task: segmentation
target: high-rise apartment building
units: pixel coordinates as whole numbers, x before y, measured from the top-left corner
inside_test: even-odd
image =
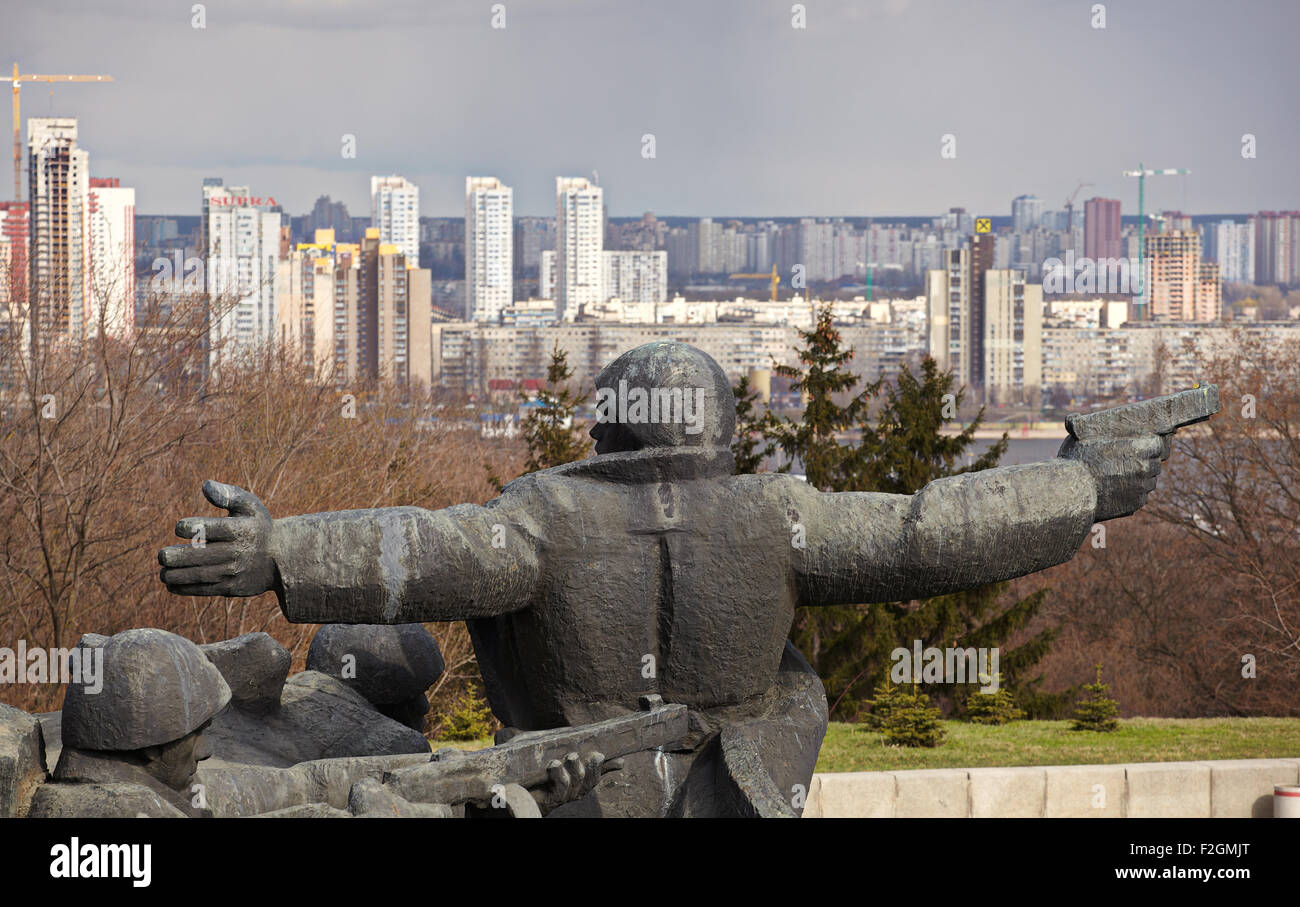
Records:
[[[12,244],[4,238],[0,238],[0,326],[0,331],[7,331],[11,323],[16,320],[14,316],[18,314],[11,306],[11,300],[16,299],[11,280],[12,274],[12,261],[15,256],[15,251]],[[20,324],[22,319],[16,319]]]
[[[1245,223],[1238,223],[1227,219],[1204,227],[1204,254],[1218,263],[1223,281],[1254,283],[1256,274],[1255,258],[1256,248],[1255,234],[1256,222],[1252,219]]]
[[[327,367],[335,359],[335,306],[336,270],[341,260],[351,261],[359,257],[360,245],[336,243],[336,230],[325,228],[315,229],[313,242],[297,244],[279,263],[277,281],[277,341],[285,350],[298,350],[313,370]]]
[[[218,178],[206,178],[202,187],[201,252],[206,258],[206,287],[209,310],[209,366],[214,368],[219,358],[275,340],[277,336],[277,281],[281,242],[281,213],[269,209],[276,206],[274,197],[253,196],[246,186],[226,186]]]
[[[1146,294],[1151,318],[1178,321],[1214,321],[1219,319],[1221,310],[1219,267],[1216,263],[1201,261],[1200,234],[1192,230],[1178,230],[1166,233],[1149,234],[1145,237],[1146,253]]]
[[[467,177],[465,204],[465,319],[472,321],[496,322],[513,301],[513,268],[514,242],[512,189],[493,177]]]
[[[687,243],[684,253],[685,264],[674,260],[675,273],[694,274],[726,274],[745,270],[748,254],[746,234],[734,223],[726,225],[715,222],[712,218],[704,217],[686,227]],[[670,253],[670,258],[678,259],[678,251],[674,248]]]
[[[313,242],[298,244],[280,265],[279,333],[282,343],[299,351],[313,368],[333,366],[335,381],[345,387],[364,380],[390,380],[402,384],[430,381],[430,331],[432,304],[431,270],[410,267],[396,245],[379,242],[378,228],[369,228],[360,243],[335,243],[333,230],[317,230]]]
[[[601,303],[601,282],[603,274],[603,190],[584,178],[556,177],[556,208],[557,216],[555,296],[558,316],[566,321],[573,321],[584,307]]]
[[[1094,198],[1085,202],[1084,247],[1085,257],[1095,260],[1121,258],[1121,204],[1119,200],[1099,198]]]
[[[553,218],[521,217],[515,220],[514,253],[515,275],[521,278],[539,268],[542,251],[554,250],[555,236],[555,224]]]
[[[687,226],[688,235],[693,236],[695,248],[694,263],[690,273],[705,274],[715,274],[723,272],[723,225],[715,222],[711,218],[705,217]]]
[[[937,361],[940,371],[953,371],[955,384],[959,387],[970,386],[973,372],[969,339],[971,312],[970,264],[972,255],[969,249],[957,249],[943,252],[943,267],[926,271],[926,292],[928,303],[928,353]]]
[[[78,342],[84,337],[90,301],[89,236],[88,222],[89,154],[77,146],[77,122],[75,118],[28,118],[30,217],[29,226],[30,300],[36,309],[37,332],[41,337],[64,338]]]
[[[1300,282],[1300,212],[1292,211],[1282,212],[1262,211],[1250,217],[1255,229],[1255,260],[1256,276],[1259,283],[1273,283],[1286,285]]]
[[[1021,404],[1037,407],[1041,399],[1042,373],[1042,284],[1026,280],[1025,270],[994,270],[986,271],[984,279],[984,402],[994,404]]]
[[[366,332],[365,357],[357,364],[360,372],[376,378],[408,385],[414,381],[428,382],[430,377],[431,272],[407,264],[408,260],[397,245],[379,242],[371,229],[361,243],[361,269],[365,294],[363,298],[365,317],[362,323]]]
[[[752,273],[765,272],[771,269],[771,258],[769,250],[770,233],[763,228],[757,231],[746,235],[746,259],[744,271]]]
[[[351,242],[353,238],[353,219],[349,214],[346,204],[341,201],[335,202],[327,195],[317,197],[312,212],[303,219],[303,227],[308,237],[315,235],[316,230],[331,230],[338,242]]]
[[[540,252],[538,284],[538,296],[542,299],[556,300],[557,269],[556,260],[556,253],[553,249]],[[560,311],[557,303],[557,315]]]
[[[1187,231],[1195,229],[1191,216],[1178,211],[1166,210],[1153,217],[1154,225],[1153,232],[1159,232],[1166,233],[1180,231]]]
[[[797,263],[803,265],[805,280],[821,282],[832,280],[840,275],[834,274],[834,225],[828,222],[822,222],[812,218],[802,218],[799,223],[799,239],[800,257]]]
[[[985,388],[985,350],[984,346],[986,333],[985,300],[985,278],[987,273],[994,268],[996,237],[993,233],[975,234],[970,236],[970,254],[968,275],[970,312],[968,322],[967,342],[970,348],[969,363],[971,372],[969,382],[973,388],[981,389]]]
[[[722,253],[721,262],[722,269],[720,273],[731,274],[746,269],[747,253],[746,233],[734,226],[730,226],[723,230],[721,249]]]
[[[29,265],[28,249],[30,240],[29,207],[26,202],[0,201],[0,240],[6,247],[5,262],[0,271],[0,300],[4,307],[0,312],[0,319],[6,319],[11,316],[20,320],[25,317],[25,304]]]
[[[604,271],[602,286],[602,301],[615,298],[628,302],[665,302],[668,298],[667,265],[667,253],[663,251],[603,251]]]
[[[668,273],[676,277],[691,277],[699,261],[699,247],[688,227],[672,227],[663,239],[663,245],[668,253]]]
[[[1032,195],[1023,195],[1013,199],[1011,207],[1013,232],[1028,232],[1041,224],[1043,215],[1043,205],[1040,199]]]
[[[974,216],[968,213],[964,207],[951,207],[946,215],[936,219],[936,226],[941,226],[944,230],[963,235],[971,234],[974,230]]]
[[[105,332],[111,336],[128,337],[134,333],[135,311],[135,273],[134,250],[135,189],[122,187],[118,178],[91,178],[89,182],[89,204],[91,292],[88,314],[91,327],[103,324]]]
[[[418,266],[419,256],[419,187],[402,177],[394,175],[385,177],[371,176],[372,226],[379,230],[379,243],[396,245],[412,266]]]
[[[985,277],[994,270],[996,239],[993,234],[971,234],[969,248],[941,251],[941,268],[926,270],[926,288],[929,325],[929,352],[944,370],[952,369],[958,384],[982,392],[986,386],[986,339],[988,335]]]

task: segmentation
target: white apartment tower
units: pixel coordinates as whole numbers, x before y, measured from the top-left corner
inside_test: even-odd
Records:
[[[413,267],[417,265],[419,254],[419,188],[401,176],[371,176],[371,225],[379,230],[380,243],[396,245],[400,252]]]
[[[1040,403],[1042,380],[1042,284],[1026,280],[1026,271],[1017,269],[994,269],[984,272],[984,402],[992,404],[1020,403],[1035,406]]]
[[[1206,245],[1211,252],[1211,256],[1220,266],[1222,280],[1230,282],[1255,283],[1256,223],[1253,219],[1245,223],[1236,223],[1231,220],[1223,220],[1206,228]]]
[[[602,288],[602,301],[617,297],[625,302],[648,303],[659,303],[668,301],[667,260],[667,251],[651,251],[630,250],[626,251],[606,251],[602,253],[604,268]]]
[[[584,306],[593,306],[601,301],[603,263],[602,259],[604,223],[603,210],[603,190],[584,178],[556,177],[557,234],[556,239],[556,278],[555,289],[557,314],[562,320],[573,321]]]
[[[538,296],[542,299],[555,301],[556,297],[556,254],[554,250],[545,250],[540,252],[538,287]]]
[[[511,306],[513,299],[513,222],[512,189],[493,177],[466,177],[465,217],[466,319],[472,321],[497,322],[502,312]]]
[[[1042,222],[1043,212],[1042,200],[1032,195],[1022,195],[1012,200],[1012,228],[1014,232],[1027,232],[1032,230]]]
[[[89,161],[87,152],[77,147],[77,120],[73,118],[33,118],[27,120],[29,157],[31,301],[36,305],[40,335],[81,341],[86,332],[90,303]]]
[[[105,332],[111,336],[129,338],[134,332],[135,285],[134,238],[135,192],[133,188],[123,188],[117,179],[91,179],[88,204],[90,235],[91,293],[88,309],[89,329],[94,329],[102,322]]]
[[[209,316],[210,365],[215,365],[217,357],[275,340],[277,333],[277,275],[279,258],[281,214],[266,209],[275,205],[274,197],[251,196],[248,187],[226,187],[218,179],[205,179],[203,187],[202,251],[206,256],[206,288],[211,309]]]
[[[943,255],[943,268],[926,270],[926,293],[928,301],[928,352],[937,362],[941,371],[952,370],[957,386],[970,386],[972,382],[972,353],[969,334],[972,317],[971,282],[969,278],[971,267],[969,249],[946,250]]]

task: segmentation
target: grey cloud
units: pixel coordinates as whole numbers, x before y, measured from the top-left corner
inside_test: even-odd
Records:
[[[370,173],[399,172],[420,183],[425,214],[455,215],[463,210],[463,176],[490,172],[514,186],[518,213],[549,213],[554,175],[599,173],[612,214],[925,214],[959,206],[1004,214],[1013,196],[1029,191],[1058,207],[1080,178],[1096,184],[1087,192],[1134,200],[1136,188],[1118,172],[1138,164],[1191,168],[1192,177],[1150,186],[1152,207],[1183,207],[1199,212],[1300,207],[1300,173],[1292,166],[1300,132],[1293,94],[1300,68],[1291,46],[1300,14],[1295,3],[1156,0],[1140,4],[1109,3],[1106,30],[1093,30],[1088,2],[885,0],[849,3],[810,0],[807,31],[793,30],[787,1],[552,2],[505,0],[508,28],[491,29],[491,2],[207,2],[207,29],[190,29],[190,3],[5,3],[0,60],[19,59],[25,71],[110,73],[112,86],[58,86],[26,86],[24,112],[77,115],[96,175],[116,175],[136,188],[141,212],[196,212],[199,175],[238,176],[293,211],[306,211],[317,194],[330,194],[364,213]],[[958,159],[942,161],[937,150],[944,132],[958,136]],[[1243,132],[1257,135],[1260,157],[1245,162],[1238,151]],[[357,136],[357,160],[338,154],[344,133]],[[656,135],[657,158],[641,158],[640,137]]]

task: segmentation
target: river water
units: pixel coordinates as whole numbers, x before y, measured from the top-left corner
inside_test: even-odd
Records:
[[[1045,460],[1055,457],[1066,435],[1063,430],[1060,438],[1044,439],[1009,439],[1007,451],[1000,461],[1000,465],[1017,465]],[[980,455],[994,443],[997,439],[976,439],[970,449],[972,460]]]

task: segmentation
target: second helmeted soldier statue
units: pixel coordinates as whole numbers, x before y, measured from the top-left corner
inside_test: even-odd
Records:
[[[647,693],[690,707],[692,731],[675,747],[627,759],[583,800],[558,809],[555,815],[797,815],[826,726],[826,700],[819,681],[787,640],[796,607],[922,599],[1038,571],[1071,558],[1095,522],[1130,514],[1143,505],[1169,449],[1167,436],[1066,442],[1056,460],[937,479],[915,494],[824,493],[787,474],[735,475],[731,447],[736,405],[728,378],[712,358],[685,343],[657,342],[628,351],[599,374],[595,457],[519,477],[485,506],[466,504],[435,511],[408,506],[273,518],[253,493],[214,482],[204,483],[205,496],[231,516],[183,519],[176,528],[182,539],[204,533],[205,546],[178,545],[161,550],[162,579],[174,594],[247,596],[274,590],[289,621],[319,623],[395,623],[466,620],[494,713],[506,726],[524,731],[582,724],[636,711]]]

